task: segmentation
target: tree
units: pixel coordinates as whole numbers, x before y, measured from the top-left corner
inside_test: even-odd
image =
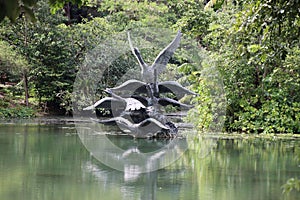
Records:
[[[29,19],[33,21],[35,21],[36,20],[33,8],[37,5],[38,0],[0,0],[0,22],[6,17],[7,17],[13,22],[15,22],[18,17],[23,14]],[[49,0],[49,4],[53,13],[62,8],[67,4],[72,3],[72,4],[80,6],[90,1],[88,0]]]
[[[72,84],[76,74],[76,66],[75,61],[76,49],[70,38],[67,31],[66,32],[61,24],[65,21],[65,19],[60,12],[51,16],[49,6],[43,1],[39,1],[38,8],[34,11],[38,21],[34,23],[29,22],[23,18],[19,18],[15,23],[11,23],[6,20],[2,22],[1,31],[1,39],[5,41],[15,48],[17,52],[23,56],[27,60],[28,66],[28,73],[26,73],[24,77],[27,81],[27,76],[30,76],[31,83],[34,87],[34,91],[39,100],[40,105],[44,102],[49,105],[53,105],[56,109],[61,102],[62,93],[72,88]]]
[[[227,92],[228,105],[227,106],[227,130],[234,130],[252,132],[300,132],[298,120],[299,120],[300,97],[298,92],[300,88],[299,79],[300,70],[298,61],[299,57],[299,15],[297,9],[297,1],[249,1],[245,0],[242,8],[232,4],[224,7],[222,12],[216,13],[217,19],[210,25],[209,34],[206,38],[207,44],[218,63],[218,67],[224,77],[225,85]]]
[[[145,26],[152,24],[164,25],[164,18],[160,19],[163,13],[167,11],[167,7],[156,3],[138,2],[125,1],[120,1],[120,9],[110,10],[110,2],[103,1],[99,7],[102,17],[92,17],[88,19],[82,19],[83,23],[75,23],[70,26],[66,26],[70,20],[63,15],[62,10],[57,10],[54,15],[50,15],[50,8],[46,1],[39,1],[34,11],[36,19],[35,24],[22,18],[18,18],[15,23],[11,23],[6,20],[3,21],[1,27],[1,40],[8,42],[11,45],[22,55],[26,58],[30,67],[29,74],[31,83],[34,89],[35,95],[39,100],[40,105],[51,105],[55,108],[63,108],[71,109],[70,100],[73,84],[80,60],[82,61],[86,53],[95,47],[108,36],[123,30],[127,27],[138,25]],[[108,72],[109,76],[105,77],[105,81],[99,82],[103,84],[99,88],[112,86],[127,69],[126,56],[115,61]],[[128,21],[119,17],[129,15]],[[110,11],[111,15],[107,15],[108,11]],[[153,17],[153,13],[156,13],[156,17]],[[148,8],[153,8],[150,12]],[[54,1],[57,2],[65,2],[63,1]]]
[[[0,68],[3,74],[9,78],[13,78],[16,77],[16,82],[22,81],[24,86],[24,90],[25,96],[24,101],[27,107],[29,104],[28,100],[29,96],[28,75],[29,69],[27,60],[14,49],[6,42],[2,41],[0,41],[0,50],[1,48],[0,55]]]

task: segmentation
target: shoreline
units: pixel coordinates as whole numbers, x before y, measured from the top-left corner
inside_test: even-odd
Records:
[[[78,118],[59,116],[51,116],[47,117],[42,117],[33,118],[25,119],[0,119],[0,126],[21,125],[72,125],[84,123],[92,123],[92,122],[89,117],[88,119],[87,117],[83,118]],[[300,134],[281,133],[273,134],[253,134],[239,133],[235,132],[233,133],[223,132],[213,133],[206,132],[202,133],[198,133],[199,137],[209,138],[222,139],[269,139],[273,140],[280,139],[300,139]]]

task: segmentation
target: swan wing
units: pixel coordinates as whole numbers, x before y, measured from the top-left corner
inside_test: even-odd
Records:
[[[125,102],[123,102],[115,98],[111,97],[106,97],[98,101],[94,104],[85,108],[82,109],[85,110],[93,110],[96,108],[113,109],[111,108],[116,107],[122,106],[120,107],[125,107]]]
[[[108,125],[116,125],[116,122],[114,118],[101,120],[99,119],[90,118],[92,121],[103,124]]]
[[[196,93],[185,88],[177,82],[173,81],[166,81],[164,82],[158,83],[159,92],[164,93],[173,93],[179,99],[180,99],[186,95],[197,95]]]
[[[133,54],[136,58],[138,61],[142,71],[144,71],[147,66],[147,65],[144,61],[139,50],[138,49],[138,48],[133,47],[132,42],[130,36],[130,32],[127,32],[128,40],[130,48]]]
[[[147,93],[146,85],[147,85],[146,83],[141,81],[132,79],[133,80],[129,80],[118,86],[113,88],[110,88],[112,92],[117,93],[125,93],[126,91],[127,95],[129,90],[132,95],[134,92],[141,93]]]
[[[167,64],[177,48],[179,47],[181,36],[182,35],[180,31],[178,31],[176,36],[173,40],[166,48],[162,50],[156,58],[153,64],[152,63],[152,68],[157,70],[157,74],[159,74],[163,71],[165,70]]]
[[[193,106],[181,103],[173,99],[169,98],[159,98],[158,103],[163,106],[171,105],[175,107],[180,107],[182,109],[187,110],[193,107]]]
[[[140,136],[154,135],[155,134],[164,130],[166,131],[170,131],[168,130],[170,129],[157,120],[153,118],[148,118],[138,124],[138,128]]]
[[[113,117],[115,118],[106,119],[102,120],[96,119],[91,118],[91,120],[99,123],[106,124],[119,124],[117,123],[124,125],[128,127],[133,125],[130,121],[122,117]]]

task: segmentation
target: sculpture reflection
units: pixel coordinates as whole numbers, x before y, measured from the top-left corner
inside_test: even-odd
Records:
[[[137,165],[139,169],[138,172],[141,173],[149,172],[166,167],[183,155],[187,148],[187,144],[186,139],[180,138],[153,140],[134,140],[130,137],[119,137],[110,133],[114,131],[100,132],[94,131],[101,129],[103,125],[90,123],[85,126],[77,127],[78,133],[82,142],[90,153],[98,160],[106,165],[118,170],[123,171],[129,168],[133,168]]]
[[[91,174],[102,182],[109,182],[116,179],[122,183],[122,199],[156,199],[160,189],[171,190],[173,195],[175,196],[180,194],[180,189],[181,185],[179,183],[172,181],[172,177],[168,182],[160,183],[159,177],[170,176],[170,170],[156,170],[145,173],[144,167],[148,168],[156,168],[160,163],[174,158],[165,155],[169,155],[163,150],[157,151],[150,156],[145,156],[144,165],[141,165],[137,159],[137,155],[145,155],[148,153],[169,145],[173,142],[169,140],[160,140],[156,141],[146,140],[139,140],[133,144],[131,139],[126,140],[126,137],[119,137],[109,136],[110,141],[124,150],[122,154],[110,154],[110,158],[113,159],[118,160],[124,163],[122,171],[121,173],[113,169],[106,169],[99,163],[94,163],[88,160],[82,167],[85,172]],[[180,152],[181,146],[186,145],[186,140],[180,140],[173,148]]]

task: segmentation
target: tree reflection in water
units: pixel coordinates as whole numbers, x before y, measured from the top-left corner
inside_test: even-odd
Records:
[[[136,167],[138,162],[131,165],[122,165],[122,172],[106,166],[95,159],[84,149],[76,133],[76,129],[62,125],[5,124],[0,126],[0,199],[34,199],[38,200],[53,199],[59,200],[70,199],[77,200],[111,199],[138,200],[142,199],[177,200],[215,199],[220,200],[250,200],[254,199],[273,200],[283,199],[281,186],[291,177],[298,177],[300,170],[298,156],[300,152],[300,140],[295,138],[285,138],[281,139],[276,136],[265,138],[249,137],[245,138],[227,137],[223,139],[223,135],[216,135],[189,137],[185,140],[189,149],[175,162],[161,169],[146,173],[143,167]],[[134,140],[122,137],[117,139],[113,137],[105,142],[115,143],[123,151],[125,158],[134,160],[137,153],[144,154],[169,145],[168,141],[156,141]],[[122,160],[122,154],[107,154],[107,159]],[[299,199],[299,193],[293,191],[287,199],[292,200]],[[158,159],[154,157],[157,164],[165,160]],[[166,155],[151,153],[157,157]],[[95,147],[100,144],[95,142]],[[142,166],[148,166],[144,162]]]

